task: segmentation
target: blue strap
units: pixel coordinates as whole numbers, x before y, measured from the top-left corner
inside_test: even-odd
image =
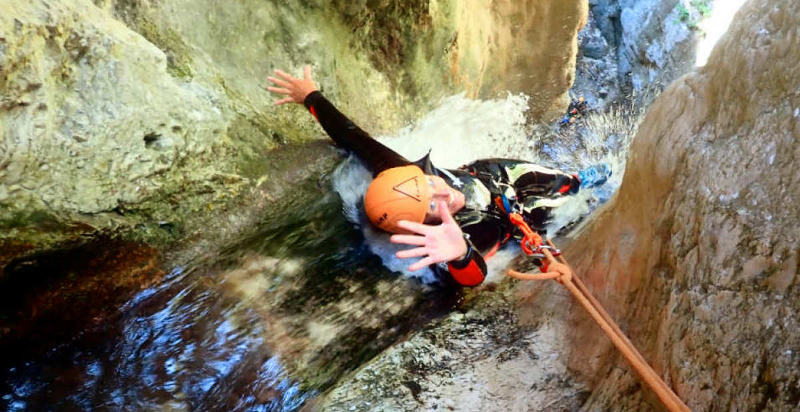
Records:
[[[508,199],[503,192],[500,194],[503,204],[503,206],[508,216],[509,215],[512,211],[509,200]]]

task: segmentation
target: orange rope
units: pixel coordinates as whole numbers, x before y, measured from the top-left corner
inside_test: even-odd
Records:
[[[577,287],[586,298],[589,299],[592,304],[599,313],[614,330],[619,337],[622,338],[629,347],[635,348],[631,341],[627,337],[624,333],[613,320],[598,300],[591,294],[586,286],[578,276],[573,276],[572,280],[574,281]],[[639,360],[644,363],[648,363],[646,361],[637,350],[633,350]],[[561,255],[555,257],[559,261],[557,262],[567,265],[565,258]],[[552,241],[548,239],[547,241],[548,245],[554,249],[556,248]]]
[[[532,230],[524,220],[523,216],[517,213],[510,213],[509,216],[510,221],[522,231],[524,236],[520,241],[520,244],[524,252],[529,255],[534,253],[533,248],[537,248],[541,246],[542,242],[542,239],[540,235]]]
[[[600,304],[591,294],[580,279],[571,270],[563,256],[559,256],[558,261],[548,249],[540,249],[549,262],[548,272],[539,274],[531,274],[508,270],[507,274],[515,278],[529,280],[538,280],[555,279],[569,290],[589,313],[643,380],[656,394],[669,411],[691,411],[682,401],[649,365]],[[553,243],[548,241],[549,245],[555,249]]]

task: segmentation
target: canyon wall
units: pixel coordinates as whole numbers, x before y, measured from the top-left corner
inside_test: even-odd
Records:
[[[800,179],[796,173],[800,151],[800,29],[800,14],[789,0],[755,0],[746,4],[703,68],[676,81],[652,104],[633,142],[624,180],[618,194],[581,232],[566,250],[572,264],[655,368],[692,410],[794,410],[800,400],[798,313],[798,210],[795,206],[800,200]],[[573,310],[576,324],[569,364],[592,380],[594,390],[584,410],[643,410],[652,399],[600,331],[579,309]]]
[[[586,20],[587,6],[584,0],[508,2],[418,1],[414,2],[362,1],[353,3],[256,1],[44,0],[23,1],[1,0],[0,5],[0,155],[0,266],[18,257],[83,242],[101,233],[135,240],[168,242],[212,231],[230,231],[229,224],[215,225],[253,204],[252,191],[266,192],[261,183],[280,186],[284,171],[275,169],[287,148],[326,137],[301,108],[273,107],[274,98],[263,87],[275,67],[298,72],[303,64],[311,63],[320,88],[361,126],[374,133],[385,133],[407,124],[447,95],[460,92],[487,98],[508,91],[531,93],[532,117],[551,117],[564,110],[574,74],[577,32]],[[303,175],[315,175],[330,168],[331,153],[321,155]],[[246,227],[247,220],[233,227]]]
[[[618,193],[585,224],[559,243],[571,264],[659,374],[693,410],[795,410],[800,401],[798,269],[800,178],[796,172],[800,153],[800,14],[789,0],[755,0],[746,4],[705,65],[671,84],[648,111],[631,146],[623,182]],[[554,282],[508,282],[496,287],[488,285],[469,292],[459,311],[426,327],[381,354],[338,383],[308,409],[345,410],[358,406],[376,409],[515,410],[559,408],[592,411],[627,411],[660,410],[659,400],[645,387],[599,328],[566,291]],[[556,360],[564,359],[571,374]],[[534,269],[520,261],[516,267]]]
[[[631,101],[637,105],[647,105],[674,80],[694,69],[698,44],[709,35],[703,28],[711,17],[714,0],[648,0],[644,1],[624,0],[589,0],[590,12],[587,26],[579,35],[579,52],[576,65],[576,80],[572,91],[575,97],[585,96],[593,109],[603,111],[607,104]]]

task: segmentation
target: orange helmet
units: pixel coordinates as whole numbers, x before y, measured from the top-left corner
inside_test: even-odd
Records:
[[[364,197],[364,204],[367,215],[371,222],[380,229],[394,233],[408,233],[396,225],[399,220],[405,220],[422,223],[430,206],[432,191],[425,175],[420,167],[413,165],[389,168],[382,172],[373,180],[368,188]]]

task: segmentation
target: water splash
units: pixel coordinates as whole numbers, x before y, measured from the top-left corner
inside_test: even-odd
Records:
[[[440,105],[415,124],[400,130],[396,135],[378,137],[380,141],[409,159],[414,160],[421,158],[430,151],[433,164],[441,168],[455,168],[478,159],[496,157],[504,157],[530,159],[535,153],[529,139],[525,116],[528,110],[528,97],[521,94],[508,94],[505,98],[489,100],[475,100],[466,98],[462,93],[443,100]]]
[[[440,105],[418,122],[402,129],[395,135],[377,137],[381,142],[409,159],[415,160],[424,156],[430,151],[433,165],[443,168],[455,168],[481,158],[496,157],[514,157],[529,158],[534,157],[533,146],[530,141],[525,118],[528,101],[528,96],[508,94],[506,98],[481,101],[466,98],[462,93],[443,100]],[[344,212],[348,220],[360,227],[371,252],[379,256],[386,267],[392,271],[401,273],[405,276],[417,278],[428,285],[440,281],[428,267],[412,273],[407,268],[414,260],[396,258],[395,253],[410,246],[392,244],[389,240],[389,235],[372,227],[363,211],[362,200],[372,176],[355,157],[351,157],[336,169],[333,175],[333,186],[342,198]],[[503,254],[493,260],[492,268],[498,271],[514,257]]]
[[[433,165],[443,168],[455,168],[478,159],[496,157],[522,159],[574,173],[583,168],[598,163],[609,163],[614,173],[608,183],[593,189],[583,190],[556,209],[547,234],[555,235],[590,213],[596,207],[609,199],[621,182],[628,145],[638,125],[638,116],[631,116],[631,108],[615,108],[606,113],[589,115],[585,125],[566,134],[552,125],[531,127],[526,124],[528,96],[508,94],[505,98],[489,100],[471,100],[462,95],[450,96],[418,122],[403,129],[394,135],[377,137],[380,141],[411,160],[415,160],[430,152]],[[336,169],[332,176],[334,189],[342,197],[344,213],[350,222],[360,227],[371,251],[381,257],[383,264],[391,270],[430,283],[438,282],[434,274],[429,268],[412,273],[406,269],[414,260],[396,258],[395,252],[409,247],[390,243],[388,234],[372,228],[363,212],[362,199],[371,178],[370,174],[356,158],[351,157]],[[488,281],[500,280],[509,262],[517,255],[517,248],[508,248],[511,252],[498,254],[490,260]]]
[[[568,234],[568,230],[578,221],[589,214],[599,206],[608,201],[621,185],[625,171],[628,149],[644,115],[646,105],[635,103],[641,100],[651,100],[653,92],[648,90],[646,95],[631,99],[630,103],[614,106],[603,112],[593,112],[588,115],[582,125],[568,134],[560,132],[554,136],[550,130],[540,132],[540,140],[547,141],[542,147],[548,161],[568,172],[573,172],[600,163],[611,165],[612,175],[605,184],[589,189],[583,189],[569,202],[554,210],[552,219],[547,228],[547,235],[552,236],[559,234]]]

